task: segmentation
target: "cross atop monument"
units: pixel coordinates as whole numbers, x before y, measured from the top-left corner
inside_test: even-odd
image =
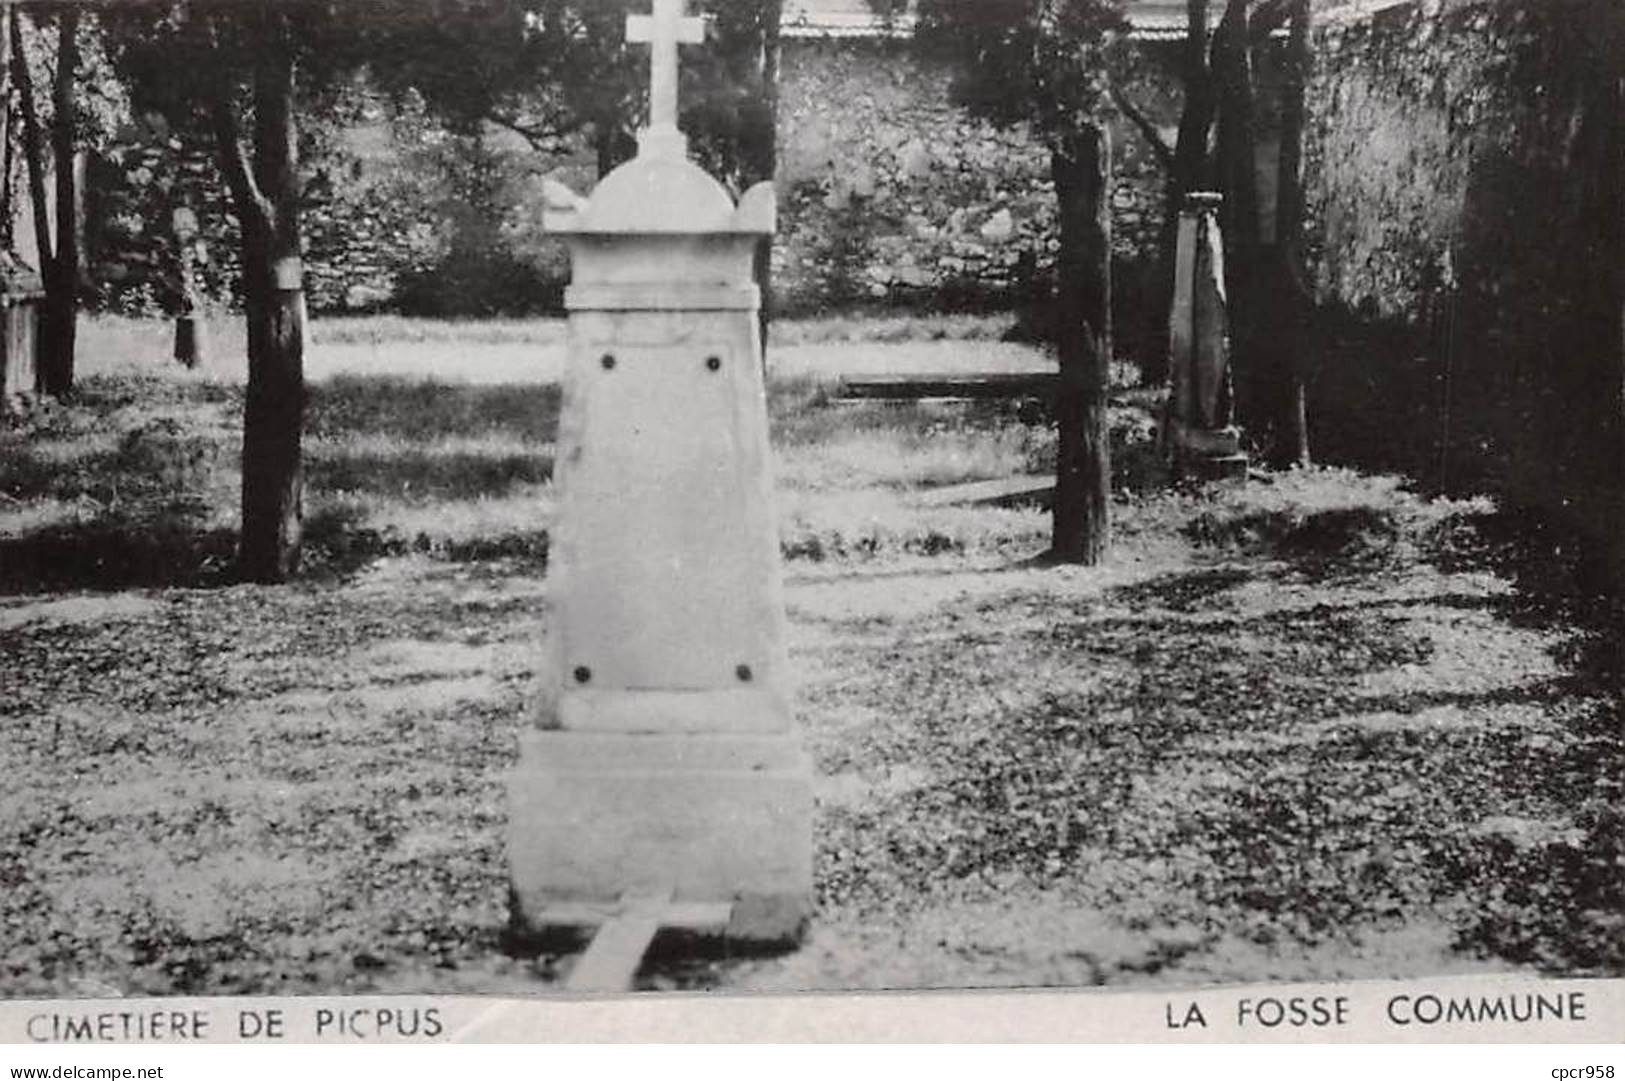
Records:
[[[650,114],[647,134],[662,143],[673,142],[681,149],[677,125],[678,45],[700,43],[704,41],[704,19],[684,15],[687,0],[652,0],[653,10],[649,15],[628,14],[626,22],[626,40],[631,43],[648,43],[651,47],[651,73]]]

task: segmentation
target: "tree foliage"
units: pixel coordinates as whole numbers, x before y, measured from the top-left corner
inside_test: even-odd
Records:
[[[598,150],[601,166],[612,164],[616,154],[629,153],[631,123],[638,92],[638,70],[622,41],[627,4],[617,0],[447,0],[441,3],[408,5],[393,18],[367,20],[360,34],[372,77],[382,91],[398,100],[417,93],[454,132],[475,134],[487,123],[522,135],[535,149],[555,153],[581,137]]]
[[[1097,121],[1110,85],[1109,72],[1126,23],[1117,0],[981,0],[970,4],[947,0],[921,0],[916,40],[931,53],[954,61],[956,69],[955,93],[961,103],[976,113],[1002,123],[1030,122],[1046,141]]]
[[[540,152],[559,153],[583,142],[594,150],[602,174],[634,151],[633,136],[645,113],[647,52],[624,42],[625,17],[647,6],[634,0],[442,0],[438,3],[408,4],[389,18],[365,18],[358,39],[377,87],[398,104],[417,94],[455,133],[476,134],[487,124],[519,134]],[[772,109],[776,35],[782,0],[698,0],[694,8],[711,22],[708,46],[684,51],[682,66],[682,120],[703,163],[730,181],[771,176]]]
[[[634,154],[647,84],[646,53],[624,41],[625,17],[644,6],[631,0],[445,0],[366,22],[360,36],[372,79],[400,111],[422,102],[455,136],[440,159],[448,181],[488,180],[471,188],[475,203],[498,199],[499,179],[490,167],[499,155],[486,141],[489,127],[521,135],[533,149],[552,156],[587,147],[601,176]],[[696,6],[712,25],[709,46],[686,51],[682,66],[682,122],[699,163],[738,191],[775,174],[776,36],[782,0],[704,0]],[[453,293],[494,296],[545,288],[486,227],[454,231],[441,283]],[[766,299],[770,293],[768,245],[757,253],[756,277]],[[467,287],[488,278],[495,289]]]

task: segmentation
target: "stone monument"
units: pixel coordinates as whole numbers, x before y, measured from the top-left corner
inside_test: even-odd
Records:
[[[38,394],[40,390],[37,363],[39,314],[44,298],[43,284],[39,274],[14,253],[0,249],[0,414]]]
[[[176,272],[178,303],[174,332],[174,359],[187,368],[196,368],[204,361],[207,351],[205,325],[201,315],[203,306],[197,279],[197,265],[202,244],[197,214],[189,207],[182,204],[174,209],[171,216],[172,233],[176,244]]]
[[[1240,446],[1240,431],[1233,425],[1234,407],[1230,366],[1222,239],[1217,214],[1223,195],[1210,192],[1188,193],[1178,224],[1174,294],[1170,320],[1170,396],[1167,415],[1168,443],[1177,472],[1210,479],[1245,477],[1248,461]]]
[[[551,184],[546,228],[567,238],[572,260],[568,346],[555,481],[559,505],[550,548],[549,613],[539,710],[521,740],[521,760],[511,780],[509,844],[515,924],[521,931],[574,922],[610,922],[635,909],[649,926],[711,926],[733,939],[788,946],[800,937],[811,902],[811,773],[790,712],[779,550],[772,495],[753,250],[776,226],[771,184],[752,187],[736,206],[723,187],[689,160],[677,120],[677,45],[702,41],[703,22],[683,15],[684,0],[654,0],[653,15],[628,17],[627,39],[652,45],[650,124],[639,135],[638,156],[605,176],[587,200]]]

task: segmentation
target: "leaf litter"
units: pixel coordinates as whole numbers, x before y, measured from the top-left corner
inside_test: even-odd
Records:
[[[814,925],[805,947],[784,957],[661,956],[640,977],[646,987],[791,988],[1166,984],[1416,975],[1491,968],[1605,976],[1625,972],[1625,836],[1619,802],[1618,621],[1553,599],[1479,532],[1498,513],[1482,505],[1431,501],[1353,474],[1320,470],[1225,494],[1167,491],[1124,500],[1113,564],[1099,569],[1048,567],[974,548],[791,561],[787,590],[800,719],[819,771]],[[537,562],[403,554],[295,584],[43,595],[0,600],[0,769],[0,992],[8,996],[414,990],[521,993],[548,989],[556,959],[508,955],[504,780],[515,759],[547,611]]]

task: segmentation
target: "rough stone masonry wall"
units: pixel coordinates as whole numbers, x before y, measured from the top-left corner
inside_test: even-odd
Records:
[[[775,301],[781,315],[899,307],[933,310],[1024,307],[1030,280],[1047,283],[1056,247],[1054,198],[1046,150],[1026,129],[1003,129],[971,117],[951,101],[949,69],[920,61],[907,40],[876,38],[786,38],[782,47],[778,136],[780,220],[774,251]],[[309,186],[305,211],[307,290],[315,312],[405,310],[414,314],[484,314],[482,303],[502,311],[557,310],[568,273],[562,245],[540,229],[540,176],[562,166],[562,178],[580,190],[591,189],[590,154],[538,159],[518,139],[492,130],[472,165],[433,125],[406,126],[409,137],[393,141],[382,104],[364,98],[361,123],[340,132]],[[119,169],[100,178],[101,204],[91,231],[100,307],[146,313],[173,308],[173,298],[141,268],[171,259],[151,229],[153,182]],[[1133,353],[1136,333],[1148,325],[1135,306],[1153,292],[1163,175],[1137,132],[1115,124],[1114,257],[1118,351]],[[217,302],[236,302],[235,232],[217,182],[204,184],[210,257],[204,285]],[[506,247],[486,252],[485,266],[457,263],[457,223],[481,225],[466,188],[478,166],[495,177],[479,202],[504,216],[495,227]],[[1152,74],[1135,96],[1172,131],[1177,121],[1177,84]],[[120,151],[148,169],[172,167],[164,145],[131,144]],[[212,177],[207,153],[196,168]]]
[[[1323,27],[1315,44],[1316,71],[1309,93],[1306,162],[1314,288],[1336,343],[1317,375],[1313,418],[1321,454],[1404,468],[1439,488],[1489,488],[1517,502],[1557,512],[1561,526],[1591,536],[1589,551],[1617,561],[1621,498],[1621,271],[1620,10],[1615,0],[1428,0],[1388,9],[1373,18]]]
[[[838,309],[856,304],[897,304],[946,307],[1020,303],[1025,252],[1040,275],[1049,273],[1056,247],[1054,198],[1047,153],[1027,130],[998,128],[970,117],[950,100],[948,71],[912,57],[906,42],[877,39],[789,39],[782,44],[779,126],[781,226],[775,261],[776,292],[782,310]],[[1114,250],[1121,277],[1144,273],[1155,255],[1162,177],[1137,137],[1120,130],[1115,137]]]

